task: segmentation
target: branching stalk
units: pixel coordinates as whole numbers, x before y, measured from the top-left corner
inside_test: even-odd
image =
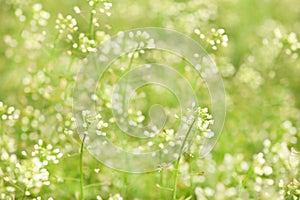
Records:
[[[182,155],[184,147],[189,136],[191,132],[193,126],[196,120],[196,118],[194,118],[194,119],[188,130],[187,134],[186,134],[180,149],[178,159],[176,160],[175,167],[175,176],[173,186],[173,200],[176,200],[177,186],[178,177],[179,169],[179,165]]]
[[[80,161],[79,159],[80,164],[79,162],[80,168],[80,195],[79,199],[82,200],[83,200],[83,198],[84,192],[83,194],[84,185],[83,180],[84,182],[83,178],[84,180],[83,169],[83,157],[84,143],[86,136],[86,134],[84,134],[81,144],[80,151]]]

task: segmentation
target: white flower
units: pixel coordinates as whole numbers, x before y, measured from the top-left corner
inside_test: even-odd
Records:
[[[81,12],[79,7],[78,6],[74,6],[73,9],[74,10],[76,14],[80,14],[80,12]]]

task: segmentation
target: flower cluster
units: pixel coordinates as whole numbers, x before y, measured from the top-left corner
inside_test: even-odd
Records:
[[[275,198],[276,199],[297,199],[300,193],[299,178],[297,178],[297,174],[299,174],[300,158],[300,153],[293,148],[288,148],[288,142],[295,134],[295,130],[283,136],[280,141],[272,141],[266,138],[263,142],[263,150],[253,156],[253,162],[245,161],[245,156],[239,153],[234,155],[226,153],[221,163],[218,166],[210,157],[203,160],[197,161],[197,165],[206,171],[208,178],[217,174],[222,177],[222,182],[217,183],[217,185],[210,185],[204,188],[200,187],[195,187],[195,193],[198,198],[203,199],[208,199],[212,198],[225,199],[233,198],[248,199],[254,198],[267,199]],[[285,121],[282,125],[285,130],[294,130],[292,125],[289,121]],[[204,177],[197,179],[193,178],[195,184],[204,182],[205,180],[207,183],[211,182]],[[240,186],[232,184],[235,182],[240,182]],[[185,173],[188,174],[188,165]],[[230,170],[231,174],[227,174]],[[186,183],[188,186],[190,181]]]
[[[79,30],[78,29],[78,28],[76,19],[71,16],[72,15],[68,15],[65,17],[64,18],[63,14],[59,13],[57,18],[56,20],[56,24],[55,28],[60,32],[58,33],[73,33]],[[67,37],[70,37],[70,35],[67,35]]]
[[[16,26],[27,26],[24,29],[16,34],[12,33],[8,33],[3,37],[5,45],[5,55],[9,58],[13,60],[14,62],[19,63],[23,61],[24,59],[35,60],[38,54],[37,51],[41,49],[46,43],[47,36],[47,32],[45,29],[50,19],[50,13],[43,9],[42,3],[36,3],[32,5],[22,6],[16,6],[14,9],[14,16],[19,20],[16,22]],[[20,56],[24,50],[28,53],[26,55]],[[18,42],[15,38],[19,37]],[[32,12],[32,15],[27,14]]]
[[[88,2],[89,6],[93,8],[92,13],[92,14],[96,14],[97,12],[105,14],[108,16],[111,16],[111,13],[109,11],[112,6],[112,3],[111,2],[107,2],[103,0],[88,0]],[[78,14],[80,13],[80,9],[76,6],[75,8],[74,6],[74,11]],[[96,9],[97,7],[98,9],[98,10]]]
[[[54,90],[51,84],[50,83],[51,79],[48,73],[48,71],[44,70],[39,71],[34,73],[29,73],[23,78],[22,82],[24,86],[24,93],[27,94],[31,94],[33,100],[37,100],[40,98],[46,99],[50,99],[54,91]]]
[[[5,122],[8,126],[14,126],[15,122],[19,119],[20,115],[20,110],[19,110],[12,106],[8,106],[4,104],[4,103],[0,101],[0,116],[1,116],[0,120]]]
[[[96,50],[96,45],[95,40],[90,40],[84,33],[80,33],[78,38],[79,40],[79,48],[83,53],[90,52],[95,52]],[[77,48],[78,47],[77,43],[73,43],[73,48]]]
[[[33,19],[31,23],[34,25],[38,24],[39,25],[44,27],[47,26],[49,18],[50,18],[50,13],[44,10],[43,9],[42,4],[38,3],[33,5]],[[17,13],[21,20],[23,18],[22,16],[22,12],[18,12],[20,13]]]
[[[274,31],[275,39],[274,37],[273,42],[279,46],[281,48],[282,48],[286,55],[290,55],[293,59],[297,59],[299,55],[300,46],[300,42],[298,40],[296,33],[292,32],[285,34],[282,33],[279,28],[276,28]]]
[[[53,149],[53,145],[48,144],[43,148],[43,141],[39,140],[38,144],[34,145],[34,150],[29,154],[23,150],[20,155],[20,157],[17,156],[13,142],[14,140],[10,138],[1,138],[6,140],[7,145],[0,143],[1,156],[0,158],[2,165],[0,168],[0,177],[5,182],[0,182],[1,187],[0,192],[0,199],[8,199],[16,193],[19,193],[18,189],[26,196],[34,196],[39,193],[42,188],[50,186],[50,174],[47,168],[50,161],[54,164],[57,164],[59,159],[62,157],[62,153],[60,153],[59,149]],[[21,156],[24,159],[20,159]],[[2,184],[5,183],[2,188]],[[2,190],[4,187],[5,191]]]
[[[59,163],[59,159],[62,158],[63,155],[58,148],[54,148],[51,144],[47,144],[47,145],[40,139],[37,144],[34,145],[34,151],[30,154],[34,157],[39,157],[40,161],[42,162],[43,166],[47,166],[49,163],[57,164]],[[21,152],[25,155],[27,155],[27,153],[25,151]]]
[[[133,126],[140,127],[141,127],[142,124],[141,123],[145,120],[145,116],[143,114],[140,110],[137,110],[137,111],[131,108],[128,111],[128,112],[130,119],[129,124]]]
[[[169,152],[164,148],[168,145],[173,146],[175,145],[175,133],[174,129],[164,129],[162,132],[158,133],[158,140],[156,140],[153,142],[151,141],[146,144],[150,147],[154,144],[157,146],[155,147],[164,151],[162,152],[166,154]]]
[[[227,47],[228,43],[228,35],[226,34],[224,29],[218,29],[212,28],[211,31],[210,35],[206,35],[199,30],[201,29],[196,29],[195,28],[194,33],[199,36],[199,38],[203,40],[206,38],[207,42],[211,47],[214,50],[216,50],[222,46],[223,47]]]
[[[109,200],[123,200],[123,198],[120,194],[116,194],[110,197],[109,196]]]
[[[106,132],[103,130],[108,127],[109,124],[107,122],[103,121],[101,114],[95,114],[97,115],[92,114],[92,112],[88,110],[84,110],[83,112],[82,110],[83,123],[82,125],[85,130],[86,130],[85,133],[86,134],[88,135],[88,130],[90,126],[96,125],[96,134],[99,136],[106,136]]]
[[[204,1],[192,0],[187,2],[181,2],[163,1],[165,2],[158,1],[161,11],[164,12],[164,19],[163,24],[168,28],[175,29],[188,34],[192,34],[194,29],[200,25],[205,25],[208,21],[212,21],[216,18],[217,12],[217,4],[213,1]],[[157,5],[152,9],[158,10]]]
[[[123,197],[118,193],[114,195],[112,195],[107,199],[110,200],[123,200]],[[103,200],[103,198],[99,195],[97,195],[96,198],[98,200]]]
[[[197,127],[197,128],[205,138],[210,138],[214,136],[214,134],[211,130],[210,127],[214,122],[211,114],[209,114],[208,109],[209,108],[201,108],[199,107],[196,109],[197,119],[195,123]]]
[[[111,14],[109,10],[112,6],[112,3],[104,1],[89,0],[88,3],[91,8],[90,13],[90,18],[88,34],[84,32],[79,32],[78,28],[78,24],[76,18],[71,15],[67,15],[65,18],[61,13],[58,14],[58,18],[56,20],[56,28],[60,33],[63,40],[71,44],[71,48],[66,52],[70,55],[75,54],[75,55],[79,54],[85,54],[89,52],[95,52],[98,45],[109,37],[104,31],[99,30],[101,24],[99,20],[101,18],[94,15],[99,14],[104,14],[109,17]],[[78,15],[82,15],[82,12],[79,6],[73,6],[74,13]],[[110,25],[105,25],[107,29]]]
[[[237,74],[237,79],[242,83],[243,83],[247,84],[250,88],[255,89],[259,88],[264,82],[264,80],[259,71],[256,70],[252,68],[247,66],[248,65],[242,64],[244,65],[241,65],[239,70]]]
[[[42,162],[36,157],[31,158],[33,159],[28,159],[20,163],[16,163],[16,168],[15,172],[17,173],[17,181],[25,185],[26,187],[25,195],[30,197],[31,193],[30,190],[34,193],[38,193],[43,186],[48,186],[50,185],[49,176],[49,171],[44,167]]]

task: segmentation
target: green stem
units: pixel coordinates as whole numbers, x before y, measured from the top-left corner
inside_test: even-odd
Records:
[[[70,61],[67,68],[67,72],[71,72],[71,69],[74,59],[72,56],[70,59]]]
[[[27,187],[25,187],[24,190],[22,197],[22,200],[24,200],[26,196]]]
[[[123,184],[124,182],[123,190],[123,194],[125,198],[127,198],[128,192],[128,179],[127,172],[123,172]],[[126,157],[126,163],[127,165],[127,160],[128,160]]]
[[[164,187],[163,178],[163,169],[161,169],[160,174],[160,184],[163,188]],[[161,190],[161,198],[164,199],[164,190]]]
[[[96,183],[92,184],[84,186],[84,188],[88,188],[100,186],[107,185],[107,183]]]
[[[193,186],[194,188],[193,183],[193,177],[192,162],[192,158],[190,158],[189,161],[189,167],[190,181],[190,192],[193,197],[193,192],[194,194],[193,190]]]
[[[84,134],[81,145],[80,150],[80,158],[79,163],[80,161],[79,165],[80,163],[80,195],[79,199],[82,200],[83,200],[83,191],[84,187],[83,180],[84,177],[83,172],[83,155],[84,143],[86,136],[86,134]]]
[[[123,172],[123,180],[124,186],[123,190],[124,188],[123,194],[125,198],[127,198],[128,192],[128,176],[126,172]],[[134,49],[132,56],[131,54],[130,60],[128,64],[126,72],[130,71],[133,61],[135,52],[136,52],[138,48],[139,50],[139,45],[135,51]],[[122,93],[123,101],[122,99],[123,110],[125,110],[124,105],[125,105],[125,101],[126,89],[128,82],[127,78],[126,81],[124,85],[125,85],[125,89],[122,92]],[[122,146],[124,150],[126,147],[126,143],[124,142],[122,142]],[[127,167],[128,165],[128,159],[126,156],[125,160]],[[123,141],[125,141],[125,137],[122,137]]]
[[[51,50],[50,51],[50,62],[54,57],[55,51],[59,37],[60,34],[58,32],[55,37],[53,42],[53,46]]]
[[[0,122],[0,127],[1,133],[0,131],[1,140],[4,138],[2,138],[4,134],[4,121],[2,120],[0,120],[1,124]]]
[[[90,14],[89,29],[90,35],[90,39],[94,39],[94,31],[93,22],[94,14],[92,11]]]
[[[194,118],[194,119],[188,130],[187,134],[186,134],[180,149],[178,159],[176,160],[175,167],[175,176],[173,186],[173,200],[176,200],[177,187],[178,175],[179,169],[179,165],[182,155],[185,144],[191,132],[193,126],[196,120],[196,118]]]
[[[279,64],[279,62],[283,55],[285,46],[283,46],[276,57],[274,59],[273,63],[274,67],[273,65],[274,68],[278,66]]]
[[[136,50],[134,50],[132,55],[131,56],[130,61],[128,65],[128,69],[125,71],[130,71],[133,61],[135,53],[137,52],[137,49],[139,49],[139,45]]]
[[[160,173],[160,186],[163,187],[164,187],[164,174],[163,173],[164,169],[162,166],[161,169],[159,173]],[[164,190],[161,190],[161,199],[165,199],[164,196],[165,198],[165,194]],[[160,152],[160,162],[162,160],[162,156]]]

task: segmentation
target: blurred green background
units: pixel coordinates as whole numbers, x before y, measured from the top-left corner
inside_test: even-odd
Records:
[[[142,27],[163,27],[179,31],[189,36],[202,45],[213,58],[223,78],[226,91],[227,114],[223,132],[215,148],[208,157],[202,159],[194,158],[192,167],[186,156],[182,162],[178,186],[178,199],[300,199],[300,177],[299,173],[300,151],[299,133],[300,123],[300,44],[298,40],[300,32],[300,3],[296,0],[214,0],[210,1],[200,0],[166,0],[162,1],[130,0],[105,2],[101,1],[38,1],[0,0],[1,5],[0,10],[0,100],[4,105],[0,107],[1,122],[0,149],[0,199],[33,199],[39,197],[43,199],[80,199],[79,179],[80,175],[78,163],[80,143],[75,131],[72,119],[72,91],[75,76],[87,54],[86,49],[96,46],[119,31]],[[118,193],[125,199],[171,199],[172,169],[164,169],[163,186],[160,185],[161,172],[138,175],[124,174],[105,167],[85,152],[84,163],[84,199],[119,199]],[[58,164],[53,163],[46,166],[51,184],[37,184],[32,186],[23,179],[30,180],[36,171],[30,171],[34,156],[30,156],[41,138],[45,144],[52,144],[54,148],[59,148],[63,155]],[[210,41],[222,40],[222,35],[214,35],[214,30],[224,29],[229,39],[226,46],[219,45],[216,50]],[[50,149],[40,151],[40,159],[48,154],[57,154]],[[75,43],[83,46],[83,48],[73,48]],[[72,24],[72,19],[76,19],[76,25]],[[12,116],[10,120],[2,115]],[[16,167],[17,163],[25,167]],[[76,14],[76,7],[81,10]],[[59,12],[64,16],[59,19]],[[95,44],[89,41],[94,40]]]

